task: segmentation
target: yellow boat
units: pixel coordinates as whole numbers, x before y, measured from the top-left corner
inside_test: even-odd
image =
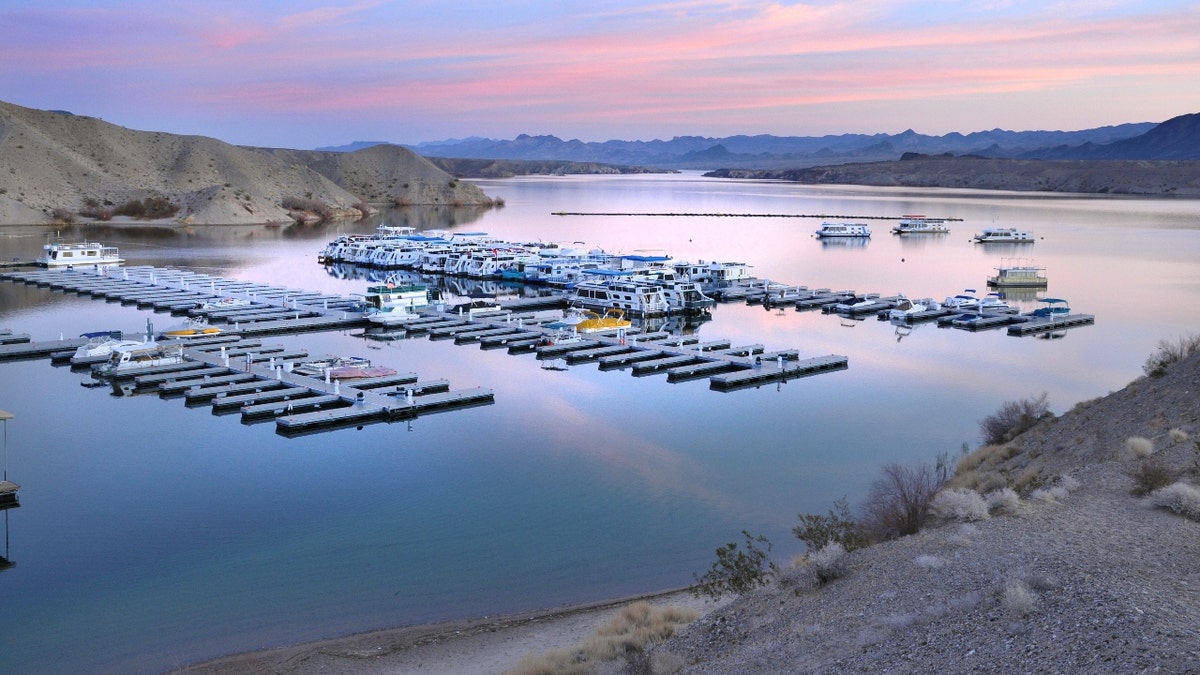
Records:
[[[162,332],[161,336],[165,338],[178,337],[186,337],[217,334],[221,332],[220,328],[216,326],[212,326],[202,319],[188,321],[187,323],[170,328]]]
[[[592,333],[632,327],[632,322],[624,317],[623,309],[611,308],[601,315],[591,311],[585,312],[586,318],[575,326],[578,333]]]

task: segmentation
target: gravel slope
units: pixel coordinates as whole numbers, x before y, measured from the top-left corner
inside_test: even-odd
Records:
[[[1200,672],[1200,524],[1150,506],[1128,493],[1134,484],[1129,472],[1146,459],[1133,458],[1123,444],[1130,435],[1151,438],[1159,448],[1154,456],[1195,485],[1196,438],[1200,428],[1200,353],[1170,367],[1165,377],[1139,379],[1120,392],[1086,404],[1017,438],[1005,471],[1038,470],[1046,479],[1068,472],[1079,485],[1056,501],[1023,499],[1016,513],[969,524],[947,523],[898,540],[853,552],[846,575],[820,588],[807,584],[802,570],[785,570],[775,583],[707,615],[658,648],[683,658],[683,673],[842,673],[846,672],[939,673],[1069,673]],[[1019,582],[1029,589],[1033,607],[1026,613],[1004,595]],[[1183,441],[1169,429],[1184,430],[1191,437]]]

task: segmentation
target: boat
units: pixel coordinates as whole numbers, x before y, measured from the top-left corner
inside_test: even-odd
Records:
[[[107,362],[95,368],[92,372],[99,377],[111,376],[142,368],[178,364],[184,361],[182,347],[170,347],[152,342],[131,345],[114,347]]]
[[[538,341],[538,346],[549,346],[564,345],[582,342],[583,338],[574,328],[569,326],[560,328],[542,336]]]
[[[328,374],[330,380],[341,380],[389,376],[398,373],[395,369],[384,366],[373,366],[370,360],[362,357],[350,356],[346,357],[330,357],[299,362],[293,362],[291,366],[291,372],[311,377],[323,378]]]
[[[814,234],[819,238],[842,237],[851,237],[868,238],[872,235],[870,229],[866,224],[825,222],[821,226]]]
[[[854,295],[837,302],[833,307],[833,311],[844,314],[859,314],[877,309],[883,310],[889,303],[880,299],[877,295]]]
[[[946,233],[950,231],[945,219],[929,218],[923,215],[910,214],[902,216],[898,223],[890,230],[895,234],[937,234]]]
[[[143,340],[123,339],[121,331],[100,331],[102,332],[86,333],[79,336],[88,338],[88,342],[78,347],[70,359],[70,363],[79,365],[106,361],[110,358],[113,350],[119,347],[132,347],[153,344]]]
[[[940,312],[942,308],[941,304],[935,301],[931,298],[926,298],[914,300],[902,296],[896,307],[888,310],[888,319],[906,321],[929,314]]]
[[[589,311],[585,313],[585,318],[575,325],[575,330],[581,333],[594,333],[632,327],[632,322],[625,318],[623,310],[612,308],[605,311],[603,315]]]
[[[943,307],[948,309],[957,311],[972,310],[979,309],[980,300],[972,294],[976,292],[975,289],[965,289],[964,292],[952,296],[948,296],[942,303]]]
[[[248,299],[240,298],[224,297],[226,298],[214,298],[201,303],[197,305],[197,309],[202,310],[217,310],[244,307],[251,305],[252,301]]]
[[[115,246],[109,246],[96,242],[82,242],[70,243],[57,241],[44,244],[42,255],[36,260],[36,264],[49,268],[68,268],[80,265],[111,265],[120,264],[124,262]]]
[[[1049,319],[1053,319],[1062,318],[1070,314],[1071,310],[1066,300],[1057,298],[1044,298],[1039,300],[1039,302],[1046,303],[1046,307],[1040,307],[1032,311],[1031,315],[1036,318]]]
[[[1014,314],[1019,313],[1019,309],[1010,305],[997,293],[990,293],[979,301],[979,311],[984,313],[997,314]]]
[[[370,321],[383,325],[391,325],[419,317],[418,312],[429,308],[431,304],[430,292],[427,286],[419,284],[406,284],[400,285],[391,282],[382,285],[368,286],[366,294],[361,296],[364,315]]]
[[[1014,228],[984,228],[982,233],[974,235],[973,240],[978,243],[1032,243],[1036,240],[1031,232],[1023,230],[1018,230]]]
[[[1013,288],[1044,288],[1048,286],[1048,280],[1043,274],[1045,268],[1029,264],[1019,264],[997,266],[997,275],[987,278],[988,287]]]
[[[182,323],[176,325],[161,332],[159,338],[177,338],[194,337],[204,335],[211,335],[218,334],[222,332],[221,328],[212,325],[204,318],[194,318]]]
[[[572,304],[599,311],[606,311],[611,308],[623,309],[625,313],[640,316],[651,316],[671,313],[671,305],[666,298],[662,288],[653,284],[633,282],[614,278],[602,280],[587,280],[577,283],[570,299]]]

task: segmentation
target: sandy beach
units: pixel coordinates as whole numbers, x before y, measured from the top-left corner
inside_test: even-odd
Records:
[[[684,589],[654,594],[517,614],[375,631],[308,643],[233,655],[185,667],[171,672],[192,675],[231,675],[235,673],[290,673],[424,675],[447,673],[503,673],[515,667],[527,655],[537,655],[581,644],[627,605],[641,600],[658,607],[671,606],[693,610],[703,616],[725,603],[695,597]]]

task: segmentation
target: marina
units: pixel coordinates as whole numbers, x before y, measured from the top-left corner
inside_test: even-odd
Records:
[[[884,463],[919,465],[976,440],[978,420],[1004,402],[1047,391],[1055,413],[1135,379],[1157,340],[1191,330],[1184,312],[1164,311],[1157,298],[1188,307],[1195,295],[1195,229],[1179,229],[1185,200],[1085,199],[822,188],[706,181],[687,176],[533,178],[485,182],[508,206],[476,218],[456,212],[455,222],[387,214],[387,222],[495,233],[510,241],[581,240],[615,250],[668,249],[679,260],[740,260],[756,278],[788,289],[781,302],[795,298],[795,287],[937,299],[983,283],[1013,252],[1001,245],[973,246],[966,240],[985,223],[1012,223],[1038,233],[1037,263],[1048,267],[1053,295],[1097,316],[1095,325],[1016,338],[1005,327],[972,333],[921,320],[898,326],[869,317],[848,329],[839,315],[738,299],[719,301],[706,322],[631,320],[646,333],[625,340],[641,347],[683,338],[763,349],[761,356],[795,347],[801,360],[828,354],[846,355],[852,368],[717,393],[708,375],[676,382],[663,370],[635,378],[630,368],[601,369],[598,359],[537,358],[536,344],[510,356],[504,334],[457,344],[410,327],[359,326],[235,337],[320,355],[360,355],[426,382],[493,390],[493,403],[442,414],[293,435],[279,434],[271,401],[260,416],[244,417],[239,402],[225,407],[148,387],[126,397],[81,387],[90,371],[23,359],[0,362],[4,405],[18,416],[9,425],[9,479],[20,485],[21,508],[9,510],[14,567],[2,573],[8,618],[0,641],[13,672],[34,672],[49,659],[70,672],[161,672],[211,656],[386,626],[426,623],[617,597],[687,584],[711,563],[713,549],[745,529],[768,536],[780,561],[803,551],[791,531],[797,513],[824,513],[842,495],[857,504]],[[227,279],[351,299],[395,270],[325,268],[312,256],[340,234],[371,235],[380,220],[297,227],[144,228],[119,225],[75,229],[72,238],[117,242],[130,266],[189,270]],[[188,315],[20,283],[0,282],[0,325],[41,342],[111,328],[138,339],[149,315],[157,333]],[[920,213],[966,218],[951,235],[877,236],[897,221],[867,221],[877,233],[867,248],[823,247],[810,236],[820,221],[758,218],[554,218],[551,210],[876,214]],[[504,304],[558,289],[452,277],[411,275],[454,305],[484,293]],[[33,260],[44,239],[39,231],[11,229],[3,257]],[[528,315],[562,315],[562,297],[544,309],[513,308],[512,322],[539,336]],[[1005,294],[1026,313],[1038,304],[1033,294]],[[873,420],[868,426],[850,420],[859,410]]]

